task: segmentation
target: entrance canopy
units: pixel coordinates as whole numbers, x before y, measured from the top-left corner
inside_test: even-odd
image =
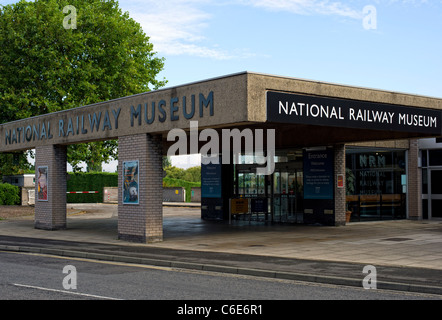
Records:
[[[245,72],[159,90],[21,120],[0,125],[0,152],[13,152],[48,145],[63,145],[109,139],[146,133],[163,135],[164,141],[168,131],[174,128],[189,129],[189,121],[198,121],[198,129],[248,126],[246,127],[276,128],[276,147],[319,145],[362,141],[442,136],[441,121],[442,99],[305,80]]]
[[[245,72],[136,95],[17,121],[0,125],[0,152],[12,152],[36,148],[36,185],[35,228],[52,230],[66,228],[66,180],[67,145],[100,140],[118,139],[119,156],[118,177],[118,238],[126,241],[147,242],[163,241],[162,197],[163,193],[162,155],[178,149],[181,155],[187,153],[204,153],[194,145],[203,141],[220,139],[216,132],[231,132],[217,142],[224,143],[221,154],[211,149],[211,156],[223,156],[222,164],[211,163],[202,174],[202,192],[202,215],[220,217],[230,213],[227,208],[233,185],[233,167],[229,161],[241,143],[242,137],[246,140],[245,151],[253,144],[259,152],[263,146],[260,141],[266,128],[268,138],[266,158],[272,159],[272,149],[294,148],[304,153],[302,167],[290,163],[276,169],[256,168],[256,175],[268,175],[261,189],[270,201],[275,219],[296,216],[301,211],[304,221],[337,225],[345,224],[346,198],[344,185],[345,171],[345,144],[351,142],[416,138],[441,136],[442,99],[433,98],[253,73]],[[418,182],[417,156],[410,141],[409,162],[408,190],[412,190]],[[181,140],[169,148],[172,143],[167,139],[170,133],[176,137],[190,140],[190,148],[181,149]],[[296,181],[300,181],[304,175],[303,196],[296,197],[299,192]],[[256,142],[248,138],[253,134],[250,129],[255,129]],[[257,156],[263,158],[265,153],[257,152]],[[242,188],[237,178],[236,189]],[[233,152],[229,145],[233,137]],[[258,207],[266,209],[262,202]]]

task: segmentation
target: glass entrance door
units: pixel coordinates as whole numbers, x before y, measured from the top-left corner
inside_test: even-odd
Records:
[[[296,169],[282,168],[280,169],[276,169],[273,175],[273,191],[272,195],[273,203],[273,213],[272,217],[274,222],[289,222],[302,223],[303,211],[303,173],[302,169]]]
[[[260,175],[256,174],[257,165],[240,161],[240,164],[235,164],[234,176],[234,197],[251,198],[249,211],[252,220],[256,220],[270,222],[282,222],[303,223],[303,171],[302,150],[280,151],[281,155],[275,156],[275,169],[272,175]],[[259,206],[252,206],[258,203],[262,204]]]
[[[256,174],[256,168],[250,165],[242,166],[244,165],[237,165],[234,191],[234,197],[250,199],[249,206],[249,211],[247,214],[247,219],[257,221],[270,221],[271,215],[268,214],[270,211],[268,207],[269,203],[268,195],[270,191],[269,184],[270,186],[270,180],[264,175],[260,175]],[[255,205],[260,202],[259,206]]]
[[[304,211],[303,200],[303,171],[300,169],[296,170],[296,171],[289,173],[288,180],[288,188],[289,214],[289,218],[288,216],[290,222],[301,223],[303,222],[303,215]]]
[[[281,189],[282,191],[281,184],[281,172],[276,170],[273,174],[273,180],[272,178],[273,185],[272,196],[271,194],[273,206],[272,211],[272,221],[276,222],[280,222],[282,220],[281,203]]]

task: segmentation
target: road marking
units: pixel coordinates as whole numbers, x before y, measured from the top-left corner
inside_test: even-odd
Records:
[[[30,255],[57,259],[68,260],[80,261],[93,263],[102,264],[116,265],[134,267],[138,268],[153,269],[167,271],[173,271],[177,268],[173,267],[159,266],[152,265],[148,265],[133,263],[129,263],[114,261],[99,260],[91,258],[81,258],[65,256],[60,256],[49,254],[36,253],[28,252],[24,252],[6,251],[0,250],[0,253],[6,253],[22,255]],[[187,270],[186,268],[182,270]]]
[[[314,282],[305,281],[262,277],[250,275],[229,273],[203,270],[187,269],[182,268],[148,265],[113,261],[97,260],[89,258],[80,258],[47,254],[24,252],[4,251],[0,249],[0,252],[4,253],[39,256],[57,259],[80,261],[101,264],[115,265],[147,269],[153,269],[162,271],[201,274],[212,276],[226,277],[247,279],[251,279],[260,281],[285,283],[289,284],[311,286],[315,287],[342,288],[355,289],[364,291],[368,291],[362,287],[362,279],[361,282],[361,287],[331,284],[330,283]],[[440,299],[441,295],[437,294],[417,292],[383,289],[378,289],[375,291],[387,292],[392,294],[427,297],[436,297]],[[75,292],[51,289],[45,289],[51,291],[55,291],[73,294],[80,294]],[[122,299],[114,298],[102,297],[103,299],[124,300]]]
[[[40,290],[53,292],[70,294],[74,295],[78,295],[88,297],[103,299],[112,300],[123,300],[117,298],[102,296],[89,294],[62,290],[40,287],[36,286],[19,284],[13,283],[14,286],[28,288]]]

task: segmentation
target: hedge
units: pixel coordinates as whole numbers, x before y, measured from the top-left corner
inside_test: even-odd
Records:
[[[18,186],[14,186],[10,184],[0,182],[0,205],[20,205],[20,189]]]
[[[69,173],[69,177],[67,183],[67,192],[78,191],[98,191],[98,194],[67,194],[67,203],[103,203],[103,187],[118,187],[118,173],[89,173],[81,172],[79,173]],[[179,179],[167,178],[163,178],[163,187],[184,187],[186,191],[186,202],[191,202],[191,187],[201,187],[201,182],[191,182]]]
[[[69,177],[67,183],[67,192],[78,191],[98,191],[98,194],[67,194],[67,203],[103,203],[103,187],[118,187],[118,173],[91,173],[81,172],[79,173],[69,173]]]

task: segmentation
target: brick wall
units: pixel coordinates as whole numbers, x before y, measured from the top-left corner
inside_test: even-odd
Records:
[[[66,165],[67,157],[66,146],[56,145],[45,146],[37,147],[35,152],[36,156],[35,161],[36,172],[35,201],[35,228],[40,229],[54,230],[66,228],[66,196],[67,180]],[[38,178],[37,169],[42,166],[48,166],[48,177],[47,181],[48,191],[48,201],[40,201],[37,199],[38,195]]]
[[[408,210],[408,219],[418,220],[422,219],[422,198],[421,194],[422,182],[422,174],[421,170],[418,166],[418,155],[419,153],[418,140],[414,139],[410,140],[410,144],[408,154],[408,190],[407,194]]]
[[[138,160],[140,165],[138,170],[139,178],[138,185],[139,191],[138,195],[139,199],[139,204],[123,204],[123,197],[122,192],[119,192],[118,199],[118,238],[122,240],[142,243],[151,242],[162,241],[163,237],[163,227],[162,204],[163,197],[162,182],[162,145],[161,136],[153,136],[149,134],[140,134],[138,135],[125,136],[119,138],[119,167],[118,165],[119,176],[118,181],[119,189],[122,190],[123,182],[123,162]]]

